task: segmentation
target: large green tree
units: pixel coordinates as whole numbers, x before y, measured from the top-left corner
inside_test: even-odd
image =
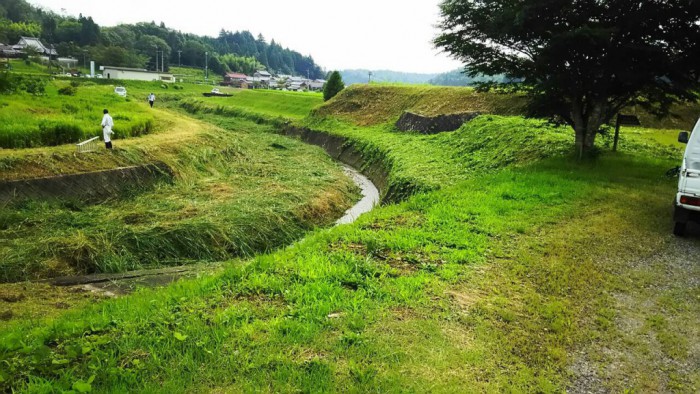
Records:
[[[671,104],[679,100],[696,100],[700,88],[698,70],[700,63],[700,0],[446,0],[440,5],[442,34],[435,39],[436,46],[464,62],[469,76],[505,74],[513,83],[510,87],[518,87],[528,93],[530,114],[541,116],[552,116],[567,122],[575,131],[577,148],[582,155],[591,150],[601,126],[609,122],[624,106],[640,103],[659,115],[666,115]]]

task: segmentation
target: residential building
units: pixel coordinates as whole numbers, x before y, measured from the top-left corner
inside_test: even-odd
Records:
[[[12,47],[15,50],[20,51],[24,51],[28,48],[31,48],[36,51],[39,55],[48,56],[57,56],[58,54],[55,49],[46,47],[38,38],[30,37],[21,37],[18,43]]]
[[[171,83],[177,82],[173,74],[167,73],[149,71],[145,69],[132,68],[108,66],[101,66],[100,69],[104,77],[110,79],[130,80],[151,81],[155,81]]]
[[[221,85],[235,87],[239,88],[243,88],[242,84],[246,84],[247,89],[247,82],[246,82],[249,77],[247,75],[240,73],[228,73],[224,75],[224,79]]]

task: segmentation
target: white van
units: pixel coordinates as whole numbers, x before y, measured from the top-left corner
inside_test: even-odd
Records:
[[[679,135],[678,141],[687,145],[682,164],[680,168],[679,177],[678,191],[675,202],[674,219],[675,222],[674,231],[675,236],[683,236],[688,222],[693,222],[700,223],[700,119],[695,126],[691,134],[682,131]]]

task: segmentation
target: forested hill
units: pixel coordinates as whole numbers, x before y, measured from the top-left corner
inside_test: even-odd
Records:
[[[98,26],[90,16],[64,16],[30,5],[24,0],[1,0],[0,5],[0,43],[16,44],[21,36],[39,37],[45,45],[54,45],[60,56],[71,56],[81,60],[86,57],[101,65],[105,65],[154,69],[156,64],[156,49],[164,51],[165,69],[172,65],[205,67],[205,53],[208,53],[208,66],[212,72],[221,73],[230,71],[250,73],[263,68],[276,73],[299,75],[322,78],[324,73],[311,56],[304,56],[297,52],[284,47],[272,39],[269,44],[262,35],[255,36],[248,31],[233,32],[222,29],[218,37],[210,37],[184,33],[169,28],[163,23],[148,22],[107,27]]]

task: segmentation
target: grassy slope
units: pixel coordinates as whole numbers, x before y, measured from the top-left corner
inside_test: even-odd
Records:
[[[635,154],[605,155],[595,163],[578,165],[561,156],[562,142],[568,138],[555,128],[516,118],[482,118],[443,140],[379,130],[337,126],[332,132],[347,135],[386,152],[399,151],[392,159],[392,170],[425,185],[434,177],[445,181],[441,190],[415,196],[398,205],[379,208],[353,225],[320,232],[286,250],[231,265],[220,276],[185,282],[162,291],[148,291],[70,313],[54,321],[17,323],[0,333],[0,355],[9,362],[3,366],[6,385],[37,390],[58,387],[66,389],[90,380],[97,391],[195,391],[454,391],[455,387],[477,391],[562,391],[569,383],[569,369],[579,356],[575,351],[597,342],[613,343],[624,336],[614,298],[622,295],[636,299],[641,289],[664,271],[649,271],[635,263],[671,243],[668,202],[674,193],[674,184],[660,175],[677,161],[679,150],[631,144]],[[646,305],[650,336],[661,339],[660,358],[626,358],[616,361],[614,375],[604,376],[603,387],[617,392],[624,389],[694,391],[698,388],[698,373],[691,350],[697,346],[698,307],[694,291],[670,284]],[[607,370],[604,349],[587,351],[594,369]],[[488,169],[503,167],[504,160],[515,166],[483,174],[465,170],[468,165]],[[648,340],[636,338],[634,356],[648,354]],[[440,153],[437,163],[419,157]],[[513,131],[504,138],[503,128]]]
[[[401,86],[376,84],[378,85],[354,85],[340,93],[337,99],[333,100],[314,113],[316,117],[332,116],[345,122],[361,126],[370,126],[384,123],[390,121],[394,123],[405,110],[429,116],[448,113],[475,112],[502,115],[523,115],[524,98],[506,94],[486,93],[478,93],[468,88],[424,86]],[[624,113],[638,115],[644,127],[657,129],[672,128],[691,129],[697,119],[700,108],[700,104],[672,105],[671,112],[673,116],[663,119],[658,119],[639,108],[634,107],[626,109]]]
[[[318,149],[276,135],[271,127],[244,120],[222,120],[213,125],[158,108],[150,112],[160,120],[158,131],[149,136],[115,141],[116,150],[77,155],[73,146],[0,151],[0,179],[16,179],[81,172],[154,162],[164,162],[176,171],[176,181],[141,193],[96,204],[80,202],[31,202],[7,207],[0,212],[0,264],[3,281],[91,272],[116,272],[147,267],[226,259],[232,255],[247,256],[289,243],[314,226],[328,224],[350,205],[354,187],[342,170]],[[140,94],[152,88],[151,84],[134,84],[130,90]],[[181,91],[170,95],[170,99],[189,94]],[[106,87],[94,86],[98,92]]]

